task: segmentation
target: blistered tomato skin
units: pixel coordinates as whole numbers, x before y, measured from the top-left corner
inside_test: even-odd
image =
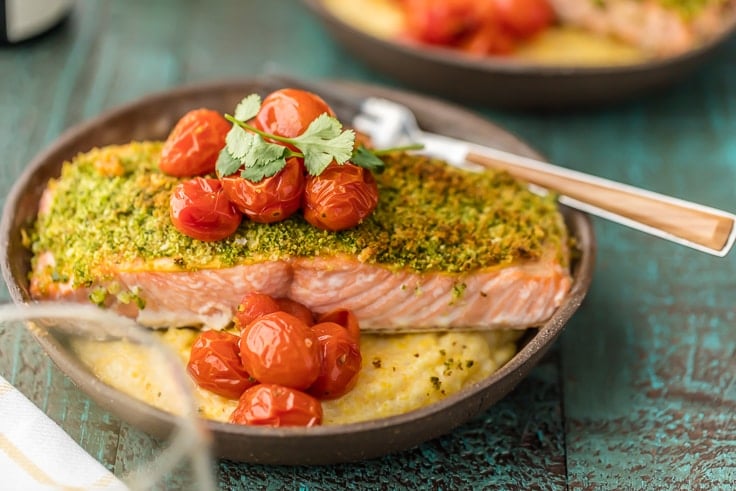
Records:
[[[485,22],[482,27],[476,30],[463,39],[457,46],[461,50],[473,55],[507,55],[512,53],[516,47],[517,41],[517,36],[511,32],[508,28],[500,23],[495,17]]]
[[[477,27],[479,20],[478,12],[484,1],[472,0],[406,0],[402,3],[406,18],[407,30],[410,36],[420,41],[431,44],[446,45],[455,44],[463,36]]]
[[[182,233],[192,238],[204,241],[214,241],[224,239],[236,231],[242,220],[242,215],[228,199],[218,179],[197,177],[191,180],[180,183],[174,188],[170,200],[170,216],[173,226]]]
[[[321,424],[323,416],[321,404],[317,399],[303,392],[290,388],[272,384],[259,384],[245,391],[239,400],[238,406],[233,412],[230,418],[230,422],[236,424],[271,426],[275,427],[290,426],[313,426]]]
[[[311,327],[317,336],[322,352],[322,364],[319,376],[308,390],[309,393],[320,399],[335,399],[350,391],[357,382],[362,364],[362,358],[358,343],[344,326],[332,322],[321,322]]]
[[[214,173],[219,152],[225,145],[225,138],[232,125],[222,115],[215,111],[207,109],[196,109],[185,114],[177,123],[169,135],[163,146],[159,163],[159,168],[168,175],[179,177],[191,177]]]
[[[351,310],[343,308],[339,308],[321,315],[318,319],[318,323],[334,323],[343,327],[348,335],[358,344],[360,340],[360,329],[357,317]]]
[[[313,120],[322,114],[327,114],[334,117],[335,113],[323,99],[314,93],[298,89],[286,88],[271,93],[263,101],[259,112],[252,122],[253,126],[263,131],[279,136],[290,138],[301,135]],[[293,150],[297,150],[293,147],[289,146]]]
[[[255,222],[262,223],[273,223],[286,219],[299,209],[304,190],[305,180],[301,164],[297,158],[289,158],[284,168],[275,175],[263,179],[257,183],[241,177],[237,174],[221,178],[222,185],[229,199],[239,211]]]
[[[254,378],[263,383],[271,383],[302,390],[310,386],[317,378],[320,372],[321,361],[321,350],[315,333],[301,320],[285,312],[280,311],[262,316],[251,323],[241,332],[240,355],[244,367]]]
[[[271,313],[281,310],[279,304],[270,296],[266,294],[258,292],[249,292],[243,296],[236,308],[235,319],[236,325],[242,330],[253,321],[262,316]]]
[[[519,38],[529,38],[549,27],[554,21],[554,11],[547,0],[493,0],[494,10],[499,23]]]
[[[314,323],[314,314],[304,305],[288,298],[277,298],[275,300],[278,305],[280,310],[290,314],[300,319],[308,326],[312,326]]]
[[[256,383],[243,368],[238,347],[240,337],[224,331],[204,331],[197,338],[192,346],[187,371],[193,379],[200,387],[230,399],[239,399],[244,391]]]
[[[554,23],[554,11],[548,0],[405,0],[402,5],[406,19],[406,33],[409,38],[424,43],[454,47],[475,55],[504,55],[512,53],[522,41],[539,33]]]
[[[328,231],[339,231],[354,227],[362,222],[376,208],[378,201],[378,190],[377,185],[370,171],[350,163],[339,165],[333,162],[318,176],[308,176],[305,189],[303,209],[305,219],[314,226]]]

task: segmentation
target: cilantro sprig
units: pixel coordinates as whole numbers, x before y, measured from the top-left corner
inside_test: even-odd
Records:
[[[378,151],[371,150],[361,145],[355,148],[355,132],[350,129],[345,129],[337,119],[325,113],[314,119],[302,134],[291,138],[276,135],[260,130],[247,122],[257,115],[261,106],[261,98],[256,94],[251,94],[243,99],[236,107],[233,114],[224,117],[234,124],[226,138],[226,145],[220,152],[216,165],[216,170],[219,176],[231,175],[241,169],[241,176],[255,182],[274,175],[285,167],[287,158],[300,157],[304,159],[305,168],[310,175],[316,176],[322,173],[333,160],[341,165],[348,161],[374,172],[381,172],[385,163],[378,157],[390,151],[418,149],[422,147],[416,145]],[[284,145],[292,145],[297,151]]]

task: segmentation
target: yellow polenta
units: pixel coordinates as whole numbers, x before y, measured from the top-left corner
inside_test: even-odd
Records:
[[[459,332],[388,335],[364,334],[361,340],[363,366],[357,384],[353,390],[341,398],[323,402],[324,424],[345,424],[401,414],[438,401],[488,376],[509,360],[516,353],[516,342],[520,335],[520,331],[492,331],[488,332]],[[96,375],[106,383],[162,409],[176,411],[179,402],[168,378],[156,370],[151,370],[149,356],[139,347],[121,342],[85,344],[81,342],[74,346],[83,361],[88,364]],[[195,386],[195,396],[199,412],[204,418],[226,422],[237,405],[237,401],[224,398]],[[161,340],[181,356],[182,364],[186,364],[197,331],[188,329],[170,329],[156,333]]]

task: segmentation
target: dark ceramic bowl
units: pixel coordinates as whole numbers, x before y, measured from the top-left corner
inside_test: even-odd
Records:
[[[497,108],[536,110],[553,110],[596,107],[615,103],[655,92],[684,78],[709,59],[736,30],[736,22],[732,22],[726,31],[694,49],[679,55],[634,64],[596,67],[543,65],[507,58],[492,57],[480,58],[461,55],[454,50],[439,48],[425,48],[376,37],[346,23],[324,6],[323,0],[304,0],[309,9],[320,19],[325,28],[342,47],[374,69],[420,91],[465,103],[475,103]]]
[[[591,281],[596,246],[591,223],[586,215],[564,208],[568,225],[581,251],[573,265],[574,284],[560,307],[546,324],[526,337],[517,355],[498,371],[487,378],[440,402],[403,415],[354,424],[308,428],[278,428],[248,427],[207,421],[213,437],[216,456],[249,462],[275,464],[324,464],[368,459],[411,447],[450,431],[503,397],[523,379],[561,333],[565,324],[582,302]],[[63,161],[95,146],[127,142],[134,139],[163,139],[180,116],[191,109],[203,106],[229,113],[242,97],[253,92],[266,93],[276,88],[256,79],[181,88],[150,96],[128,105],[112,110],[93,120],[70,129],[30,164],[8,196],[0,227],[0,243],[3,249],[2,270],[13,301],[23,304],[30,301],[28,278],[30,255],[22,243],[20,230],[35,219],[41,194],[49,178],[57,176]],[[529,147],[502,129],[475,115],[452,105],[417,95],[361,84],[332,82],[332,86],[357,96],[370,94],[383,96],[405,103],[416,111],[419,122],[428,129],[473,140],[530,156],[537,156]],[[171,415],[139,401],[101,382],[54,336],[33,331],[42,346],[61,370],[95,401],[129,423],[157,436],[165,436],[173,426]],[[330,84],[325,84],[322,93],[329,102]]]

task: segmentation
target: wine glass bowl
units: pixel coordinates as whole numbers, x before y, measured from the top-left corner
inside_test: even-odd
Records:
[[[60,302],[41,302],[26,304],[0,304],[0,323],[3,327],[3,336],[26,330],[39,341],[53,360],[65,363],[66,373],[74,380],[86,380],[85,392],[96,391],[101,395],[109,390],[76,354],[80,350],[103,350],[111,346],[129,345],[139,354],[150,372],[159,374],[164,383],[157,388],[166,401],[167,425],[156,427],[156,440],[150,440],[144,454],[124,459],[117,476],[131,490],[151,489],[155,486],[176,483],[178,489],[215,490],[210,451],[210,436],[198,415],[192,392],[192,385],[175,354],[147,329],[140,326],[130,319],[92,305]],[[39,380],[43,371],[35,369],[32,384],[20,383],[19,390],[28,392],[30,400],[39,386],[52,392],[65,389],[59,385]],[[45,440],[56,438],[48,447],[57,451],[67,450],[70,443],[59,432],[45,431],[42,436]],[[25,412],[18,417],[20,425],[39,422],[39,416]],[[20,442],[21,448],[33,448],[47,441]],[[49,475],[49,479],[57,479],[56,484],[62,486],[69,477]],[[119,411],[125,411],[127,405],[140,402],[132,399],[124,401]],[[55,455],[51,461],[64,460],[64,455]],[[54,467],[50,464],[44,472],[52,472]],[[114,483],[112,474],[105,479]],[[29,434],[27,438],[37,438],[36,434]],[[22,424],[23,418],[28,418],[28,422]],[[12,353],[6,360],[14,359]],[[75,465],[84,465],[76,460]]]

